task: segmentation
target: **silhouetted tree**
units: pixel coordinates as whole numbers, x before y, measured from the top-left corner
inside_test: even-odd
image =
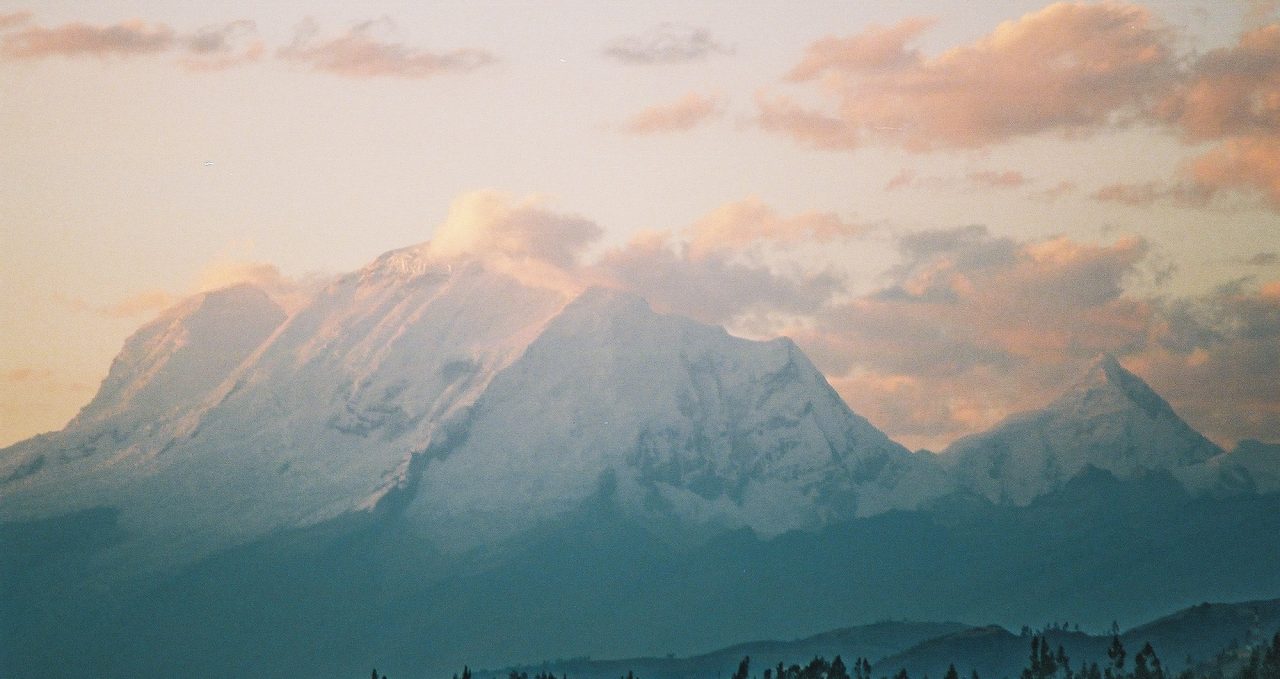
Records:
[[[905,668],[900,668],[898,672],[894,675],[894,679],[909,679],[909,676]]]
[[[944,676],[944,679],[959,679],[958,673],[954,665],[955,664],[950,664]]]
[[[1111,662],[1111,664],[1106,670],[1105,676],[1109,679],[1119,679],[1124,676],[1124,669],[1126,654],[1124,647],[1117,634],[1113,633],[1112,640],[1107,651],[1107,655]],[[1113,620],[1113,632],[1118,627]]]
[[[749,679],[749,668],[750,660],[749,656],[745,656],[740,662],[736,672],[732,675],[732,679]]]
[[[1280,679],[1280,631],[1277,631],[1273,638],[1270,646],[1263,655],[1258,674],[1259,679]]]
[[[856,674],[863,679],[871,679],[871,666],[868,659],[862,656],[855,664],[855,668],[859,670]]]
[[[850,679],[847,669],[840,655],[836,655],[830,665],[827,676],[828,679]]]

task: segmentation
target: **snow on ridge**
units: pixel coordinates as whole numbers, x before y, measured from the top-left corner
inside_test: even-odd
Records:
[[[781,339],[759,342],[731,336],[722,328],[652,311],[642,298],[627,292],[592,287],[564,308],[515,362],[497,376],[475,406],[464,440],[425,464],[409,513],[442,541],[457,546],[498,539],[569,510],[610,483],[617,501],[629,512],[666,521],[751,528],[766,536],[797,528],[812,528],[858,512],[860,494],[885,505],[915,504],[919,499],[896,496],[897,504],[885,500],[895,493],[883,483],[912,475],[910,453],[850,411],[792,341]]]
[[[958,483],[994,501],[1023,505],[1061,485],[1090,465],[1124,478],[1145,470],[1174,470],[1204,462],[1222,451],[1184,422],[1158,394],[1110,355],[1101,356],[1074,386],[1043,409],[1011,416],[989,431],[965,437],[951,444],[939,458],[957,476]]]

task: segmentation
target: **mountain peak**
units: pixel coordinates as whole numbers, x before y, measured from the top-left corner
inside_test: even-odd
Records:
[[[1044,409],[1012,416],[990,431],[961,439],[948,448],[944,459],[958,470],[963,484],[993,500],[1023,504],[1062,485],[1090,465],[1125,479],[1144,470],[1175,470],[1203,462],[1223,451],[1180,419],[1170,405],[1139,377],[1125,368],[1113,355],[1105,354],[1097,358],[1079,381]]]
[[[1177,418],[1176,414],[1165,400],[1144,381],[1126,368],[1109,352],[1098,357],[1079,382],[1055,403],[1060,404],[1074,403],[1079,400],[1097,400],[1106,394],[1138,407],[1153,418]]]

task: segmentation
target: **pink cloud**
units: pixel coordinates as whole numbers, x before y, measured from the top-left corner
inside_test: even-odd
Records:
[[[808,212],[785,218],[754,196],[744,200],[723,205],[696,222],[689,229],[688,251],[690,258],[697,260],[716,252],[743,250],[762,243],[767,243],[774,246],[804,243],[822,243],[858,235],[864,231],[863,227],[843,220],[833,213]]]
[[[44,381],[50,379],[53,375],[53,371],[47,368],[33,368],[25,367],[13,369],[0,373],[0,381],[9,382],[29,382]]]
[[[518,200],[497,191],[475,191],[455,199],[445,222],[437,230],[431,242],[432,251],[442,256],[475,255],[493,255],[518,259],[538,260],[566,269],[575,267],[585,249],[603,234],[601,227],[589,220],[579,216],[551,211],[536,197]]]
[[[759,98],[761,125],[821,148],[850,149],[872,142],[899,145],[916,152],[942,148],[972,148],[1044,132],[1079,135],[1110,125],[1119,114],[1138,114],[1154,96],[1166,91],[1175,72],[1169,32],[1143,7],[1117,2],[1094,4],[1058,3],[997,27],[994,32],[970,44],[952,48],[933,58],[907,46],[930,22],[912,18],[890,28],[876,28],[848,38],[826,38],[814,44],[802,62],[790,72],[790,80],[802,83],[814,82],[831,103],[824,111],[806,108],[785,97]]]
[[[17,12],[0,14],[0,30],[6,30],[28,22],[32,16],[31,12],[27,11],[21,11]]]
[[[901,240],[903,263],[888,273],[892,281],[882,288],[815,312],[813,319],[788,330],[854,407],[865,411],[877,425],[908,439],[912,445],[935,446],[990,425],[1012,411],[1048,400],[1099,352],[1124,352],[1146,345],[1158,309],[1152,302],[1125,295],[1126,280],[1138,273],[1149,246],[1138,238],[1124,238],[1109,244],[1089,244],[1061,237],[1029,242],[993,237],[980,226],[910,234]]]
[[[644,109],[631,118],[624,128],[629,133],[640,135],[688,130],[724,112],[719,96],[707,96],[692,92],[674,102],[652,106]]]
[[[905,168],[901,170],[888,181],[885,186],[885,191],[892,191],[911,186],[916,179],[916,171]]]
[[[1266,136],[1229,138],[1222,145],[1194,160],[1190,167],[1190,175],[1194,186],[1211,195],[1222,190],[1241,190],[1256,193],[1273,209],[1280,210],[1280,133]]]
[[[1066,195],[1076,191],[1078,187],[1075,182],[1068,180],[1063,180],[1048,188],[1036,192],[1032,194],[1033,197],[1042,200],[1053,202]]]
[[[1004,189],[1021,187],[1029,180],[1020,172],[1011,170],[1001,171],[984,170],[971,172],[966,175],[967,179],[973,184],[983,188]]]
[[[432,52],[381,39],[378,34],[389,32],[393,26],[389,20],[369,21],[358,24],[337,38],[319,39],[319,26],[309,18],[299,26],[292,43],[278,51],[278,56],[283,59],[308,66],[314,70],[355,78],[385,76],[423,78],[449,73],[465,73],[494,63],[497,59],[488,51],[472,48],[465,48],[442,52]]]
[[[0,40],[0,50],[8,58],[38,58],[58,55],[63,56],[89,55],[98,57],[117,56],[130,56],[163,52],[172,48],[175,43],[175,32],[165,24],[150,24],[135,20],[107,26],[97,26],[78,22],[66,24],[52,28],[32,27],[4,35]]]

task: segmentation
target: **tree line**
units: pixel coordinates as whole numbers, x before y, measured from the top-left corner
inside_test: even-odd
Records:
[[[1228,649],[1213,661],[1198,668],[1188,668],[1175,675],[1168,674],[1151,644],[1147,642],[1132,658],[1117,634],[1113,635],[1106,652],[1107,660],[1101,665],[1095,661],[1082,663],[1075,667],[1062,645],[1053,648],[1044,635],[1032,635],[1027,663],[1020,672],[1019,679],[1280,679],[1280,631],[1267,643],[1262,643],[1243,653],[1237,649]],[[779,663],[763,671],[761,679],[890,679],[888,675],[873,678],[871,662],[866,658],[857,657],[850,669],[838,654],[830,662],[819,655],[804,665]],[[569,679],[567,675],[557,677],[549,672],[540,672],[531,676],[527,673],[512,670],[506,679]],[[741,660],[731,679],[755,679],[751,673],[751,660],[748,655]],[[953,662],[946,671],[943,679],[962,679]],[[464,667],[462,673],[453,675],[453,679],[473,679],[471,669]],[[898,669],[891,679],[913,679],[905,669]],[[618,679],[640,679],[631,670]],[[982,679],[974,669],[966,679]],[[380,679],[376,668],[371,679]],[[929,679],[927,674],[919,679]]]

